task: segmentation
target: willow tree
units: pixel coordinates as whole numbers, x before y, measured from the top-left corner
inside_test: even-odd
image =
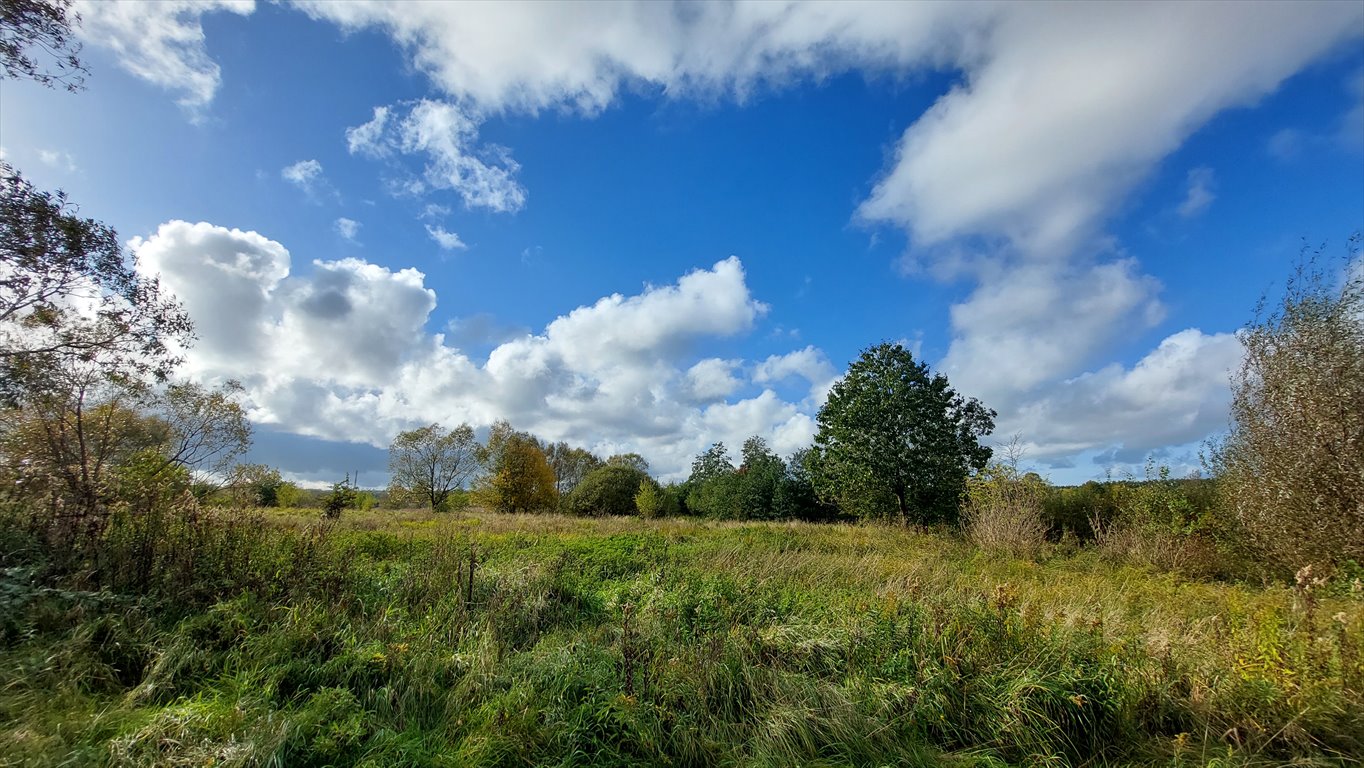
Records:
[[[1245,352],[1241,366],[1233,375],[1230,431],[1210,452],[1224,507],[1253,560],[1283,575],[1308,564],[1327,565],[1352,560],[1364,563],[1364,261],[1360,257],[1360,239],[1352,237],[1343,270],[1324,269],[1316,256],[1303,261],[1288,282],[1277,306],[1266,312],[1267,300],[1261,299],[1251,323],[1239,334]]]
[[[390,493],[419,499],[436,511],[445,511],[455,490],[464,487],[481,469],[480,455],[482,448],[477,441],[472,427],[466,423],[451,430],[434,423],[429,425],[399,433],[391,444],[389,457]]]

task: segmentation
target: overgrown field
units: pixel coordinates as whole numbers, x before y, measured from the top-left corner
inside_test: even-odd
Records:
[[[1344,582],[1273,589],[1197,581],[1105,561],[1092,551],[1047,550],[1034,561],[987,554],[952,536],[873,526],[376,512],[351,515],[325,528],[314,512],[116,526],[108,535],[100,561],[55,587],[43,549],[10,527],[0,588],[0,765],[446,765],[1119,765],[1357,764],[1364,755],[1364,600]]]

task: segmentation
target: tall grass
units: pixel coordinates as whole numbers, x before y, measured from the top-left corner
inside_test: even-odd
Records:
[[[108,541],[107,566],[46,576],[32,549],[8,547],[0,587],[5,642],[0,657],[0,765],[796,765],[1203,764],[1350,763],[1364,756],[1364,601],[1306,576],[1296,588],[1263,589],[1202,581],[1052,549],[1025,560],[986,552],[953,537],[884,527],[498,515],[475,511],[459,516],[368,511],[322,528],[304,511],[221,520],[223,531],[201,522],[157,523],[155,544],[136,526]],[[183,583],[188,568],[209,586]],[[147,561],[150,573],[121,569]]]

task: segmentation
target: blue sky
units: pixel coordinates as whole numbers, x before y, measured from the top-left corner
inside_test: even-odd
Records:
[[[88,89],[76,95],[9,80],[0,82],[0,142],[5,159],[42,187],[66,189],[87,214],[116,226],[147,273],[157,272],[189,308],[200,332],[183,374],[203,381],[242,380],[258,431],[253,456],[308,482],[328,482],[358,468],[365,484],[382,484],[386,446],[396,431],[432,421],[485,426],[495,419],[604,453],[640,451],[662,477],[678,477],[706,444],[761,434],[783,453],[807,445],[827,387],[864,346],[898,340],[999,413],[996,441],[1020,433],[1032,465],[1060,483],[1138,469],[1148,454],[1183,471],[1197,466],[1198,443],[1226,426],[1227,376],[1240,357],[1234,336],[1259,296],[1283,281],[1304,239],[1340,255],[1346,236],[1364,227],[1364,7],[1359,4],[997,4],[406,4],[350,2],[83,3]]]

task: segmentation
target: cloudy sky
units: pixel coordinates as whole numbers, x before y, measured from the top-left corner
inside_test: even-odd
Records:
[[[999,413],[996,440],[1021,433],[1033,465],[1058,482],[1078,482],[1139,465],[1149,454],[1180,469],[1196,467],[1199,442],[1225,427],[1229,372],[1240,355],[1234,335],[1260,295],[1283,281],[1304,239],[1342,254],[1345,237],[1364,226],[1364,3],[644,3],[450,4],[352,0],[78,3],[91,78],[78,95],[0,81],[0,148],[39,187],[66,189],[84,213],[116,226],[146,273],[158,272],[191,311],[199,334],[183,374],[210,382],[233,377],[245,383],[258,433],[253,455],[307,481],[329,482],[357,468],[365,485],[384,483],[385,447],[397,431],[433,421],[486,426],[496,419],[603,453],[639,451],[662,477],[678,477],[706,444],[762,434],[783,454],[808,444],[827,388],[866,345],[898,340]]]

